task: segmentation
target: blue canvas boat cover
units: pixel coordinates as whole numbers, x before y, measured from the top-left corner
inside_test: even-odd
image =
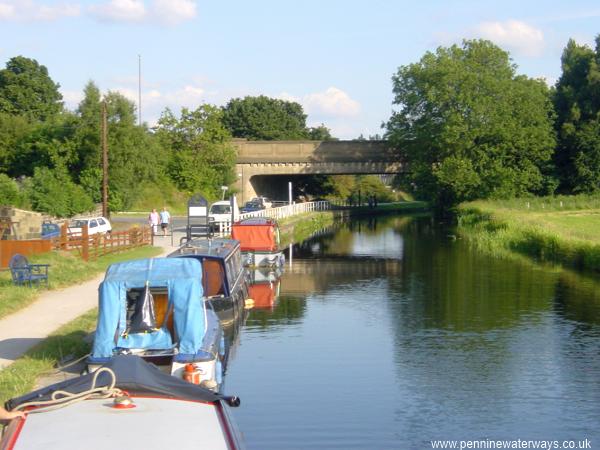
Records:
[[[115,350],[123,348],[162,350],[178,347],[179,354],[194,355],[200,350],[206,327],[206,312],[203,296],[201,263],[197,259],[185,258],[154,258],[135,260],[111,265],[107,270],[104,281],[99,285],[99,312],[96,332],[90,361],[102,362],[112,357]],[[147,283],[150,288],[166,288],[168,296],[168,310],[172,310],[175,338],[177,342],[172,342],[170,331],[163,327],[151,332],[126,334],[127,322],[127,292],[132,289],[143,289]]]

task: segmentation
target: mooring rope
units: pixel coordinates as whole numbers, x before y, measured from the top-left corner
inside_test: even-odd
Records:
[[[116,375],[110,368],[102,367],[95,372],[92,379],[91,388],[85,391],[78,393],[72,393],[67,391],[59,390],[52,393],[51,400],[41,401],[32,401],[21,404],[14,408],[16,410],[23,410],[28,407],[36,407],[28,412],[29,414],[34,413],[46,412],[68,406],[80,401],[93,398],[98,399],[109,398],[115,396],[123,395],[123,391],[115,387],[116,383]],[[106,372],[111,376],[111,381],[108,385],[96,387],[97,379],[102,372]]]

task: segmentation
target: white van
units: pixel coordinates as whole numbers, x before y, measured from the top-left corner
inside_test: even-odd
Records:
[[[225,200],[221,201],[218,201],[212,204],[209,209],[209,219],[210,225],[212,230],[218,230],[221,223],[230,223],[232,218],[231,215],[231,204],[229,200]],[[234,199],[234,221],[239,220],[239,216],[240,212],[236,201]]]

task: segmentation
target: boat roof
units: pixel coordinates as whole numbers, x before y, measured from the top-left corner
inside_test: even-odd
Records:
[[[273,219],[265,217],[255,217],[251,218],[247,218],[233,224],[233,226],[250,226],[265,225],[276,226],[277,224]]]
[[[168,255],[168,257],[187,256],[202,256],[221,259],[226,259],[239,248],[239,242],[233,239],[219,238],[214,239],[196,239],[189,241],[174,252]]]
[[[144,287],[147,281],[152,286],[166,286],[166,283],[172,280],[182,281],[183,280],[191,280],[192,282],[198,278],[198,274],[199,268],[198,263],[189,262],[192,260],[160,258],[147,258],[117,263],[113,264],[108,268],[103,282],[107,283],[126,284],[129,288],[136,287]]]
[[[18,436],[15,448],[78,449],[87,442],[94,448],[106,448],[118,446],[122,448],[168,448],[174,445],[174,436],[180,436],[175,446],[182,449],[197,448],[225,449],[229,447],[221,425],[217,403],[230,400],[224,396],[165,373],[136,355],[116,356],[112,361],[104,366],[112,370],[116,377],[116,387],[125,390],[134,397],[135,408],[122,410],[111,408],[111,400],[85,400],[57,410],[28,415]],[[92,373],[46,387],[20,397],[9,400],[6,404],[8,410],[27,402],[49,400],[53,392],[59,390],[77,393],[90,389],[94,374]],[[107,371],[98,374],[97,387],[110,384],[111,378]]]
[[[116,410],[106,406],[110,404],[107,400],[86,400],[63,409],[36,414],[29,414],[24,422],[14,445],[13,449],[77,450],[88,448],[107,449],[111,448],[128,449],[167,449],[175,447],[179,450],[205,449],[226,450],[231,448],[227,442],[227,437],[222,428],[219,413],[215,406],[186,401],[150,398],[134,398],[135,408],[122,410]]]

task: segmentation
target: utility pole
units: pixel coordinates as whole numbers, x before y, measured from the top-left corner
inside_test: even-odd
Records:
[[[102,169],[103,173],[102,186],[102,215],[107,218],[109,217],[108,202],[108,153],[107,130],[108,127],[107,122],[107,107],[105,99],[102,103]]]
[[[143,125],[142,124],[142,114],[141,93],[141,55],[138,55],[138,116],[139,126]]]

